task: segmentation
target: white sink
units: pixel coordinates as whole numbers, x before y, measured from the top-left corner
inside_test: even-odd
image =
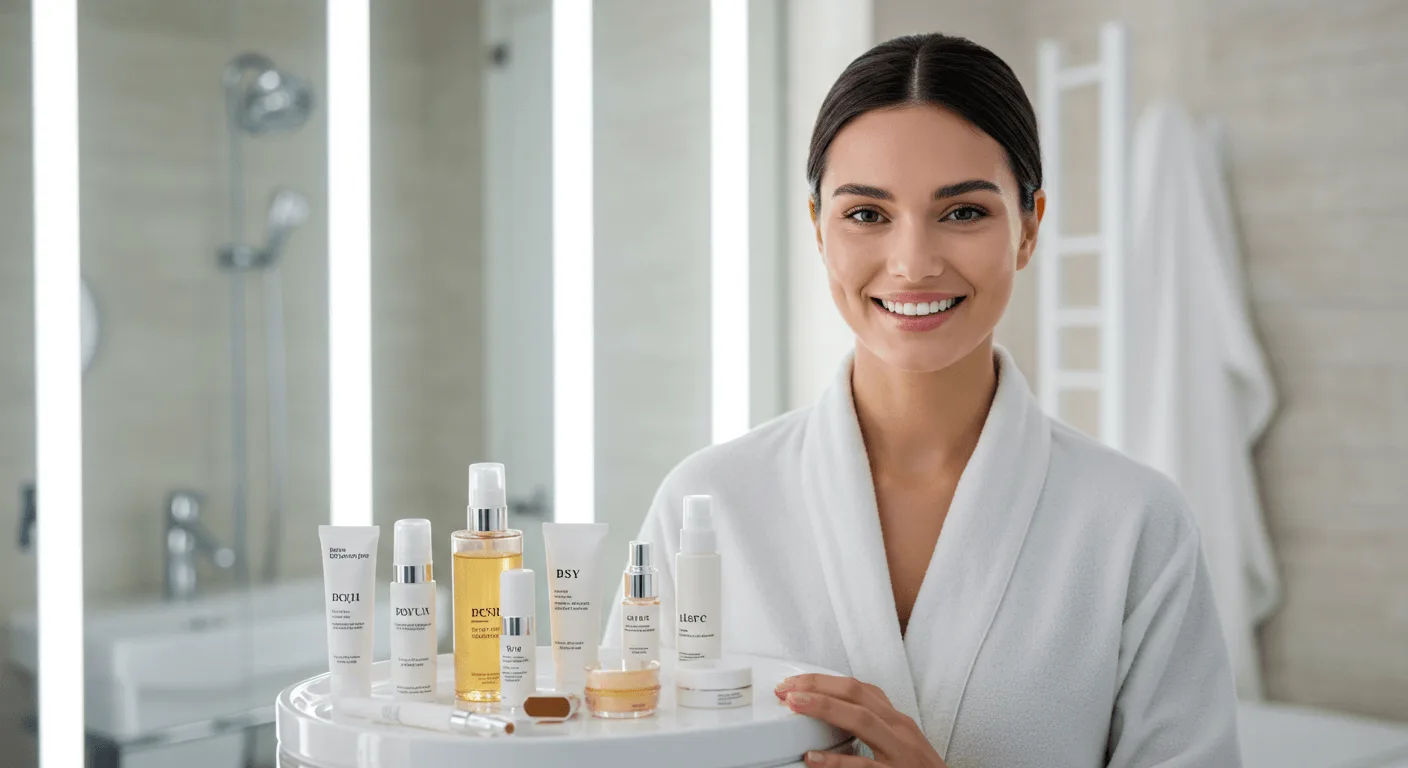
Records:
[[[294,682],[327,670],[323,585],[320,579],[290,582],[216,594],[182,602],[148,601],[116,606],[91,607],[84,616],[86,730],[126,743],[179,725],[209,721],[270,706],[281,689]],[[10,622],[10,662],[33,675],[37,673],[37,637],[34,613],[13,615]],[[387,625],[387,585],[378,585],[375,631],[377,659],[389,656]],[[438,630],[443,647],[450,635],[451,612],[448,588],[438,592]]]

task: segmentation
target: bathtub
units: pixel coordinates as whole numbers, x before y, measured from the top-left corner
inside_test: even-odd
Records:
[[[1244,768],[1408,768],[1408,724],[1393,723],[1319,709],[1267,702],[1254,704],[1244,703],[1239,706],[1239,731]]]

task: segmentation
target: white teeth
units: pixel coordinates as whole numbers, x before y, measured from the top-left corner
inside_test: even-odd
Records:
[[[879,300],[883,307],[891,313],[904,316],[923,316],[940,313],[953,308],[959,301],[961,297],[955,297],[946,300],[918,303],[902,303],[883,299]]]

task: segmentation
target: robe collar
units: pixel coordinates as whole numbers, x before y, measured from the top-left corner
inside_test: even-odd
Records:
[[[1010,580],[1046,477],[1050,453],[1050,425],[1009,353],[997,346],[998,386],[976,447],[962,473],[914,607],[906,636],[901,636],[881,531],[873,481],[854,406],[851,379],[853,354],[847,355],[833,381],[810,414],[803,443],[802,472],[808,517],[815,531],[826,584],[853,676],[882,688],[898,710],[915,719],[945,755],[968,676]]]

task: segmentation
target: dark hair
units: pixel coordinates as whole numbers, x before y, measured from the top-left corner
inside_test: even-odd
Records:
[[[934,105],[954,112],[997,141],[1006,152],[1011,169],[1019,185],[1022,211],[1034,210],[1034,194],[1042,185],[1041,157],[1036,118],[1028,98],[1010,66],[988,49],[961,37],[932,33],[899,37],[877,45],[850,63],[829,91],[821,107],[813,131],[807,165],[807,176],[814,204],[820,206],[820,185],[829,148],[837,133],[854,118],[873,110],[916,104]]]

